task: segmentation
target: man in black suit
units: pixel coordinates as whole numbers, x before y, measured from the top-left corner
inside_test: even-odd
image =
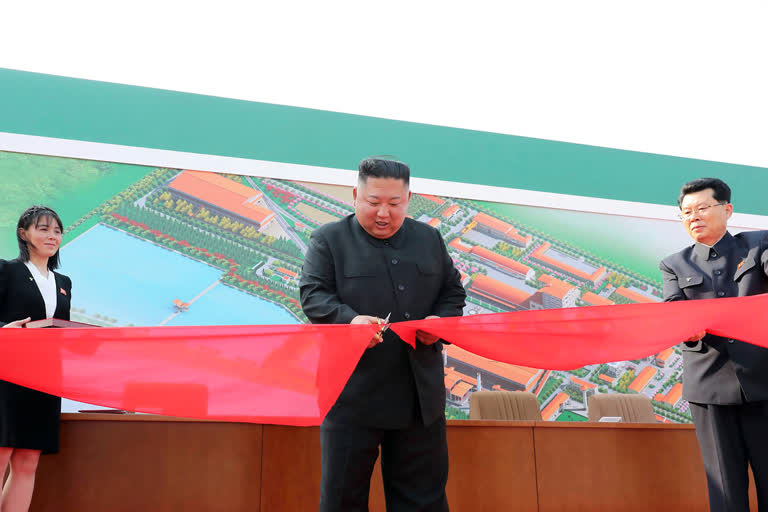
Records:
[[[683,384],[683,398],[689,401],[707,476],[711,512],[740,512],[749,510],[747,467],[751,465],[756,482],[759,510],[768,509],[768,350],[740,341],[706,334],[702,332],[691,337],[682,346],[684,363]],[[768,231],[743,232],[733,236],[727,230],[727,222],[733,212],[730,189],[722,180],[711,178],[703,178],[686,183],[682,188],[678,201],[684,226],[696,243],[661,261],[664,300],[669,301],[757,295],[768,292]]]
[[[368,511],[370,477],[381,446],[381,465],[388,512],[423,511],[443,512],[448,510],[445,488],[448,472],[448,458],[445,431],[445,398],[442,344],[436,337],[420,331],[414,350],[390,330],[372,340],[338,399],[321,426],[322,466],[320,512]],[[462,315],[465,291],[439,232],[428,225],[406,218],[410,195],[408,165],[391,160],[367,159],[360,162],[357,187],[353,191],[355,214],[315,230],[311,238],[300,281],[302,310],[313,323],[377,323],[389,314],[391,322]]]

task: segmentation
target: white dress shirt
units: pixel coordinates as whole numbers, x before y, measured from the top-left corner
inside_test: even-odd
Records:
[[[52,318],[55,312],[57,304],[57,293],[55,276],[53,271],[49,270],[47,277],[43,276],[35,265],[30,260],[24,263],[30,271],[39,290],[43,298],[45,304],[46,318]]]

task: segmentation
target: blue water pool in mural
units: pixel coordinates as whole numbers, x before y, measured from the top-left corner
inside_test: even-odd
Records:
[[[62,266],[61,272],[71,277],[73,284],[72,295],[73,307],[83,309],[87,315],[97,314],[117,319],[119,325],[153,326],[167,320],[175,311],[173,304],[174,299],[189,302],[217,282],[222,273],[219,269],[104,225],[99,224],[61,249]],[[173,317],[166,325],[297,324],[297,320],[282,307],[260,298],[225,285],[218,283],[192,303],[188,310]]]

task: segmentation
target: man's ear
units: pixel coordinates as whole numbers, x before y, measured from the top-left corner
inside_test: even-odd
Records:
[[[730,203],[729,203],[724,206],[726,213],[727,217],[725,218],[730,219],[733,213],[733,205]]]
[[[357,187],[354,187],[352,192],[353,198],[353,205],[354,205],[357,199]]]

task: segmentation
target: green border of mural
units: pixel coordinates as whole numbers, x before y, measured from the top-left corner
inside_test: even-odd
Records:
[[[13,133],[177,151],[349,169],[364,155],[387,153],[408,162],[418,177],[531,190],[671,205],[682,182],[701,176],[718,176],[730,182],[739,212],[768,215],[768,173],[765,168],[730,164],[604,148],[314,110],[10,70],[0,68],[0,131]]]

